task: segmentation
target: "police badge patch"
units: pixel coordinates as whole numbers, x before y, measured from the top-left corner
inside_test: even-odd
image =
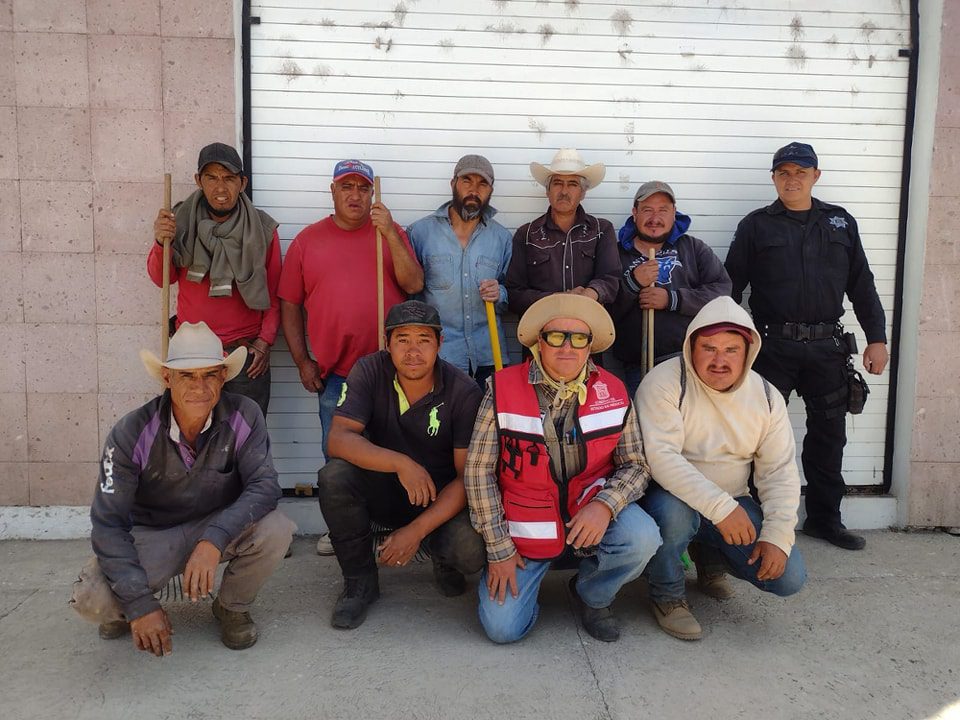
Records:
[[[846,219],[840,216],[833,216],[828,219],[828,222],[836,229],[847,228],[847,223]]]

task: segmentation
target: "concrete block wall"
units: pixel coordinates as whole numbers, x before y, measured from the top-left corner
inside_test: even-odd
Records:
[[[159,291],[147,278],[144,261],[152,239],[152,220],[162,202],[162,173],[173,173],[176,198],[189,192],[199,147],[214,140],[236,142],[234,2],[225,0],[0,0],[0,346],[0,505],[87,505],[92,496],[102,442],[115,420],[155,393],[138,360],[139,347],[159,347]]]
[[[919,352],[915,409],[908,505],[908,524],[919,526],[960,526],[960,375],[952,350],[960,346],[960,186],[960,3],[948,1],[943,4],[939,92],[930,187],[928,223],[924,261],[924,277],[918,328],[904,328],[904,342],[908,342],[914,330]]]

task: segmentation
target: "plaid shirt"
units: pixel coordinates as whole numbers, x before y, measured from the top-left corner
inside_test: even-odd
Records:
[[[466,462],[464,481],[472,524],[485,540],[489,562],[504,561],[517,553],[507,527],[497,473],[500,451],[496,425],[492,387],[489,382],[477,416]],[[624,506],[641,498],[650,478],[650,472],[644,456],[641,432],[632,403],[627,411],[621,436],[613,452],[614,471],[602,490],[594,499],[606,505],[615,519]],[[538,390],[537,395],[542,413],[549,411],[553,392],[545,382],[542,373],[536,363],[531,362],[528,381]],[[560,450],[556,443],[548,442],[548,453],[553,459]],[[575,399],[559,409],[560,413],[570,412],[576,405]],[[588,374],[597,370],[592,362],[588,360]],[[567,472],[572,478],[577,472]]]

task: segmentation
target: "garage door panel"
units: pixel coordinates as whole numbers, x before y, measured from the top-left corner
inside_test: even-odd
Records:
[[[500,221],[511,230],[547,209],[543,189],[529,178],[529,161],[547,162],[558,147],[577,146],[588,161],[606,163],[607,179],[587,195],[586,208],[619,226],[627,215],[636,184],[653,178],[669,181],[678,193],[680,210],[693,216],[693,232],[724,257],[740,217],[774,199],[768,164],[773,150],[793,138],[814,143],[824,171],[817,197],[843,205],[856,216],[890,326],[894,299],[908,60],[897,56],[909,37],[909,18],[896,3],[823,0],[769,0],[720,9],[707,0],[687,0],[679,7],[652,0],[627,4],[582,1],[574,5],[517,0],[496,5],[430,0],[387,6],[378,0],[358,0],[348,6],[333,0],[271,0],[252,4],[261,24],[252,26],[252,140],[255,201],[279,220],[283,248],[301,228],[332,212],[328,184],[334,162],[351,156],[370,161],[382,178],[384,197],[399,223],[408,224],[448,199],[452,164],[465,152],[482,152],[494,163],[498,177],[493,201]],[[279,346],[274,353],[274,395],[268,424],[275,439],[284,484],[312,480],[321,462],[316,397],[303,390],[289,356]],[[845,470],[849,484],[875,485],[881,481],[886,427],[887,373],[867,379],[873,391],[864,414],[850,418]],[[802,400],[790,403],[791,421],[801,441],[805,422]],[[865,342],[849,309],[843,320]]]

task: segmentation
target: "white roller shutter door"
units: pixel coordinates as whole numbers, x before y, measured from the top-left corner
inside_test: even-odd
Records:
[[[334,162],[351,156],[370,162],[382,179],[384,201],[404,226],[448,200],[453,163],[465,152],[479,152],[491,159],[497,174],[493,204],[501,211],[497,218],[511,230],[546,210],[543,190],[528,174],[529,161],[548,162],[558,147],[577,147],[588,162],[606,163],[607,179],[584,200],[587,211],[621,226],[637,184],[653,178],[669,182],[678,194],[678,208],[693,217],[692,231],[724,257],[737,222],[746,213],[775,199],[768,165],[774,149],[795,138],[814,144],[824,172],[815,192],[823,200],[842,204],[857,218],[890,326],[893,313],[898,217],[909,60],[898,55],[909,42],[908,2],[865,0],[746,0],[720,8],[710,1],[605,3],[582,0],[408,0],[404,2],[296,0],[268,0],[252,3],[251,76],[252,163],[256,204],[280,220],[284,252],[297,231],[333,211],[328,189]],[[316,398],[306,393],[286,352],[275,353],[273,397],[268,422],[283,486],[314,481],[321,459]],[[849,417],[844,469],[850,485],[879,485],[882,480],[887,400],[887,375],[870,380],[872,392],[864,415]],[[804,424],[802,403],[795,398],[789,407],[800,445]],[[844,322],[865,342],[849,306]]]

